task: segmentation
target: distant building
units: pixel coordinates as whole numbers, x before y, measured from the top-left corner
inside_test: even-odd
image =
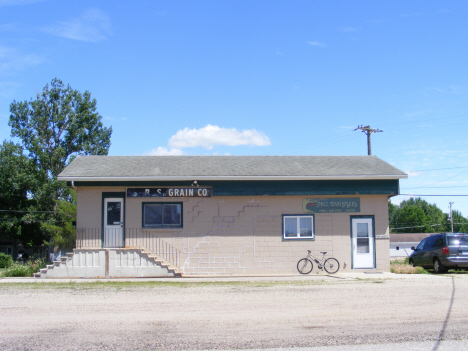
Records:
[[[428,236],[429,236],[435,233],[403,233],[399,234],[390,234],[390,257],[392,258],[405,257],[409,257],[413,251],[411,248],[412,246],[416,247],[422,240]]]

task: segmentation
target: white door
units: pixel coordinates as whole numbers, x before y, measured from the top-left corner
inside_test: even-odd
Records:
[[[353,259],[353,268],[357,269],[374,268],[374,243],[373,222],[373,218],[352,218],[352,237]]]
[[[124,247],[124,221],[123,223],[124,215],[124,203],[123,198],[104,198],[104,239],[103,248],[117,248]]]

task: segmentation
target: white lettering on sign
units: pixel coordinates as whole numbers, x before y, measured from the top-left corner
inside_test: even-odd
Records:
[[[208,187],[163,187],[159,188],[127,188],[127,197],[212,197],[212,188]]]
[[[194,192],[194,188],[168,188],[167,193],[168,197],[193,197],[195,193]],[[200,197],[209,197],[210,195],[207,188],[201,188],[197,190],[197,196]]]

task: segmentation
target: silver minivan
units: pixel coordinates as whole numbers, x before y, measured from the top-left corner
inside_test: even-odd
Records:
[[[468,268],[468,233],[442,233],[432,235],[422,240],[415,249],[415,247],[410,248],[415,251],[410,256],[409,263],[415,266],[421,266],[425,268],[433,268],[435,273],[442,273],[451,268]]]

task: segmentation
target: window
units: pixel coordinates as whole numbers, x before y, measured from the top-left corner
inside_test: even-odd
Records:
[[[418,245],[416,249],[418,250],[422,250],[424,246],[427,241],[427,237],[426,239],[423,239]]]
[[[444,238],[442,237],[438,237],[435,242],[434,247],[439,247],[444,246]]]
[[[314,215],[283,215],[283,239],[314,239]]]
[[[182,227],[182,203],[143,203],[142,216],[142,226],[144,227],[167,228]]]

